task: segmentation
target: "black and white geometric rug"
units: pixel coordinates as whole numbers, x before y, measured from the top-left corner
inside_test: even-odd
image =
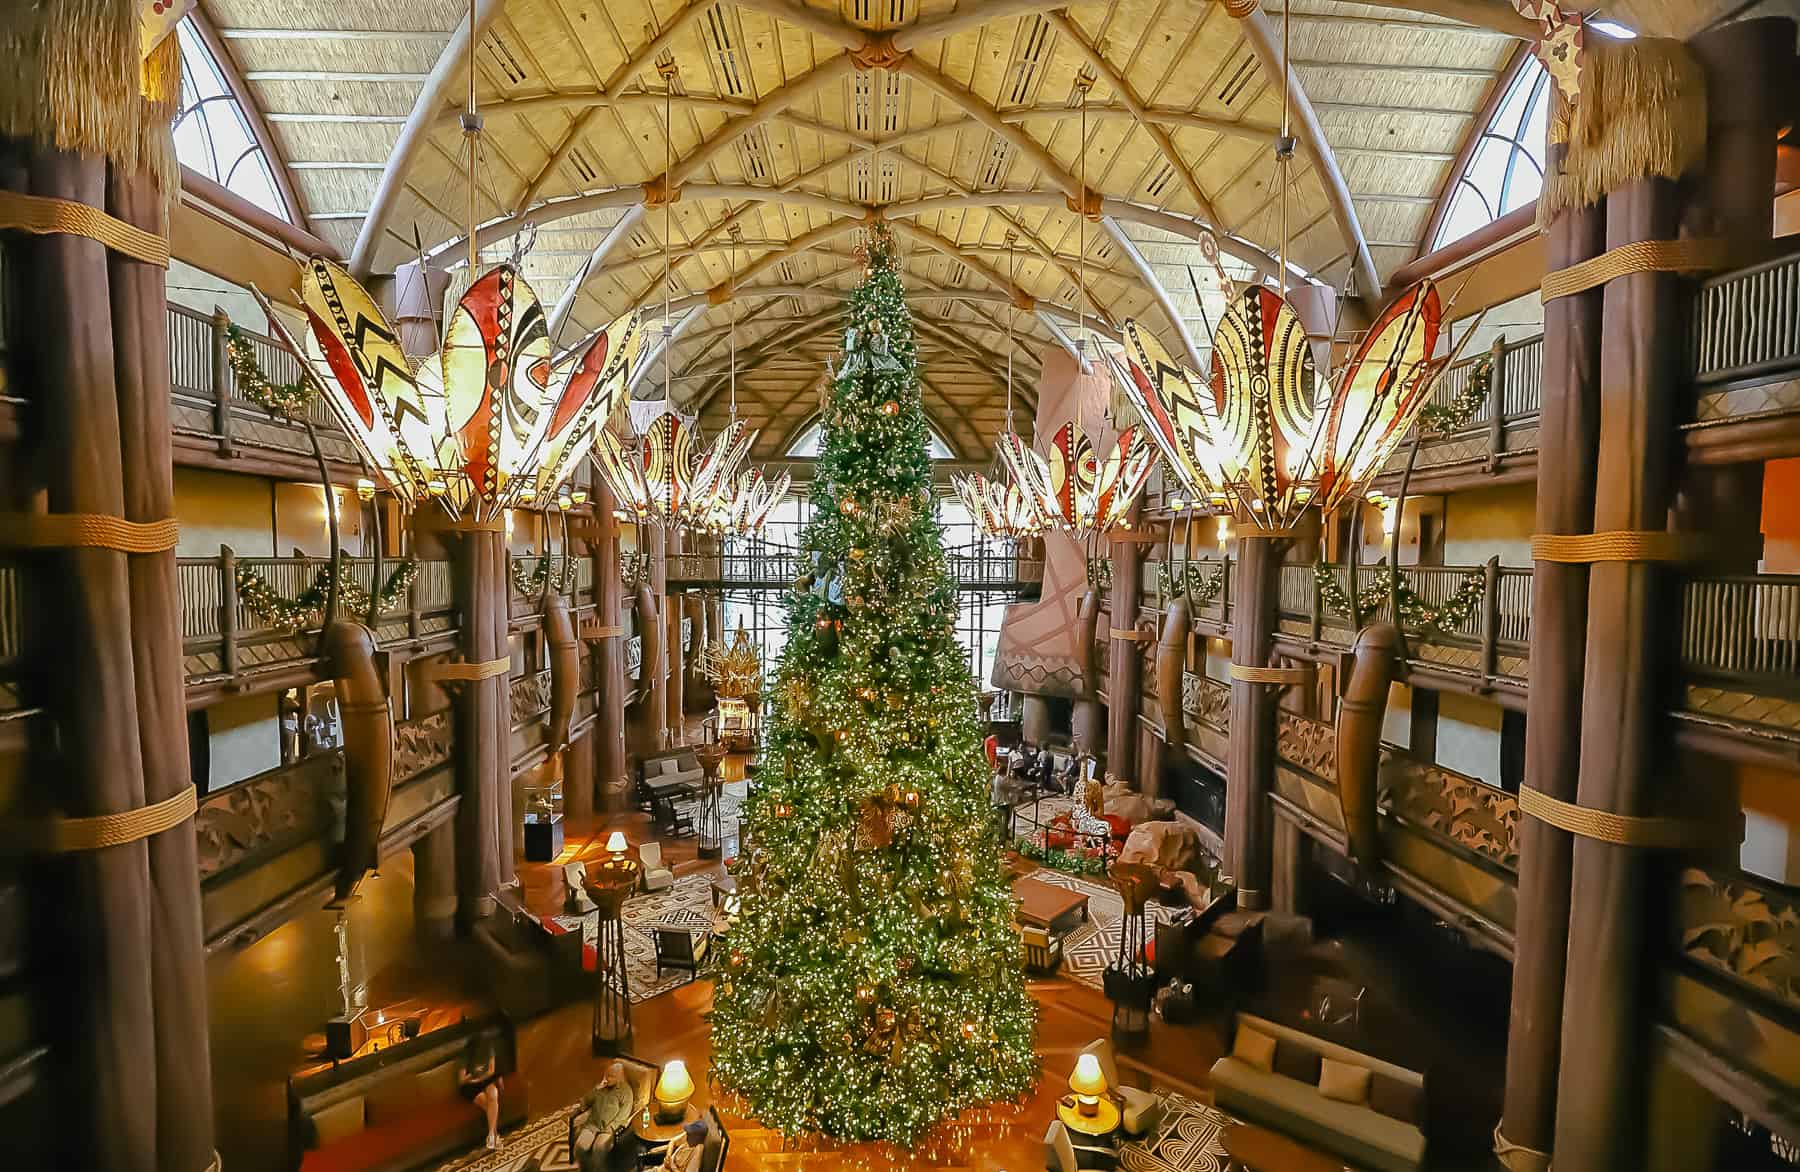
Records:
[[[715,876],[711,871],[678,877],[669,889],[636,895],[627,900],[622,911],[630,999],[634,1004],[673,990],[695,979],[694,973],[669,968],[657,974],[654,929],[662,926],[683,927],[696,934],[709,930],[713,924],[712,886]],[[581,930],[586,944],[591,947],[596,939],[598,920],[596,916],[554,916],[556,922],[571,931]]]
[[[1239,1121],[1212,1107],[1176,1094],[1167,1094],[1165,1098],[1165,1114],[1155,1130],[1146,1139],[1123,1144],[1120,1161],[1125,1172],[1239,1172],[1244,1166],[1232,1158],[1223,1145],[1224,1130]]]
[[[576,1168],[569,1149],[569,1117],[579,1108],[578,1104],[563,1108],[502,1136],[502,1148],[494,1151],[480,1149],[442,1164],[437,1172],[519,1172],[535,1157],[541,1172],[568,1172]]]
[[[1121,939],[1124,904],[1117,891],[1103,881],[1042,868],[1030,873],[1033,879],[1088,895],[1089,920],[1063,938],[1064,958],[1062,972],[1072,979],[1095,988],[1102,988],[1104,970],[1117,962]],[[1146,940],[1154,938],[1155,925],[1171,921],[1176,911],[1153,901],[1146,908]]]

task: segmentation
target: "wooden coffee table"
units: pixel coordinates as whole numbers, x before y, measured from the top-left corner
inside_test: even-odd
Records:
[[[1041,928],[1054,937],[1065,935],[1088,918],[1088,898],[1085,894],[1026,876],[1013,881],[1013,892],[1020,901],[1018,919],[1022,924]]]

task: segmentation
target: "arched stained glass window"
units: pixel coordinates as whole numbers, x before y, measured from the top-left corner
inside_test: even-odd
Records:
[[[283,221],[293,222],[269,161],[222,68],[213,56],[190,18],[177,26],[182,62],[182,105],[173,131],[179,161]]]
[[[1542,186],[1545,161],[1545,143],[1550,93],[1549,76],[1535,56],[1528,55],[1509,83],[1508,88],[1449,193],[1448,206],[1430,248],[1436,250],[1537,199]]]

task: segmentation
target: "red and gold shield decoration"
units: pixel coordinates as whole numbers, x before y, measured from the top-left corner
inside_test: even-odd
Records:
[[[1327,512],[1360,494],[1385,464],[1416,419],[1443,361],[1434,359],[1440,341],[1442,309],[1437,288],[1428,278],[1406,290],[1383,310],[1339,378],[1319,436],[1317,502]]]
[[[1128,319],[1124,324],[1124,344],[1104,347],[1118,382],[1143,421],[1145,431],[1167,459],[1177,476],[1196,502],[1225,503],[1224,477],[1215,446],[1216,417],[1207,404],[1208,383],[1174,359],[1154,334]]]
[[[1213,443],[1224,488],[1240,518],[1261,529],[1288,530],[1311,500],[1318,475],[1311,450],[1320,409],[1319,394],[1322,384],[1315,371],[1310,345],[1298,313],[1275,289],[1251,285],[1235,295],[1215,333],[1210,408],[1217,423]]]

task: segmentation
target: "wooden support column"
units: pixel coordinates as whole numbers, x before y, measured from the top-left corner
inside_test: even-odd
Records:
[[[1644,851],[1580,837],[1574,842],[1569,938],[1554,1152],[1558,1172],[1603,1172],[1640,1165],[1647,1032],[1642,995],[1648,909],[1649,861]],[[1660,764],[1672,757],[1661,701],[1666,674],[1675,670],[1673,585],[1666,567],[1644,562],[1598,562],[1590,569],[1590,590],[1608,605],[1589,609],[1577,800],[1584,807],[1632,816],[1653,814]],[[1683,355],[1682,282],[1675,274],[1635,273],[1612,280],[1604,289],[1600,379],[1600,424],[1594,523],[1596,531],[1663,529],[1674,494],[1675,403]],[[1607,196],[1607,248],[1639,241],[1674,239],[1679,228],[1680,190],[1670,181],[1651,177],[1629,183]]]
[[[1277,817],[1274,821],[1271,910],[1280,915],[1302,917],[1309,915],[1309,901],[1307,889],[1310,840],[1295,821]]]
[[[667,563],[669,558],[684,552],[683,535],[679,530],[666,534],[662,584],[659,596],[666,623],[665,646],[665,671],[666,725],[671,746],[685,743],[685,669],[686,653],[682,644],[681,628],[685,612],[686,592],[672,592],[668,586]]]
[[[412,845],[414,889],[413,907],[415,931],[422,937],[436,939],[446,938],[453,934],[458,902],[456,878],[456,851],[455,828],[451,823],[443,823],[417,839]]]
[[[594,754],[597,725],[590,725],[587,730],[575,737],[563,754],[563,794],[564,814],[571,822],[591,820],[596,804],[596,784]]]
[[[1564,982],[1567,968],[1572,836],[1530,817],[1520,819],[1517,924],[1503,1112],[1497,1146],[1526,1149],[1500,1157],[1515,1172],[1542,1172],[1554,1138]],[[1540,477],[1537,486],[1535,528],[1541,534],[1577,534],[1593,532],[1599,401],[1602,291],[1595,290],[1546,302],[1540,439]],[[1532,678],[1527,704],[1524,784],[1565,801],[1575,800],[1588,624],[1589,571],[1586,565],[1538,562],[1533,574],[1530,643]],[[1605,210],[1602,206],[1561,211],[1548,228],[1548,267],[1553,272],[1598,255],[1605,248]],[[1550,165],[1558,166],[1566,148],[1552,144]]]
[[[508,672],[456,685],[458,779],[461,798],[457,818],[459,922],[464,928],[492,912],[495,891],[513,880],[513,857],[510,696]],[[478,665],[508,656],[509,578],[504,533],[476,530],[461,534],[455,549],[456,595],[462,623],[461,649],[467,662]]]
[[[1269,906],[1272,844],[1268,796],[1272,789],[1276,757],[1276,688],[1263,684],[1232,680],[1230,690],[1225,839],[1227,868],[1238,886],[1238,906],[1247,910],[1264,910]],[[1235,666],[1266,667],[1272,650],[1282,539],[1246,534],[1240,537],[1232,604],[1232,661]]]
[[[1575,841],[1554,1156],[1558,1172],[1592,1172],[1644,1165],[1650,1055],[1645,965],[1661,927],[1655,877],[1665,872],[1647,852],[1583,837]],[[1677,574],[1664,564],[1600,561],[1590,571],[1591,594],[1607,603],[1589,610],[1578,797],[1583,807],[1631,816],[1666,813],[1671,802],[1713,796],[1663,784],[1672,756],[1665,706],[1670,679],[1679,670]],[[1673,239],[1682,234],[1685,192],[1698,199],[1685,218],[1734,242],[1766,238],[1772,229],[1773,151],[1781,101],[1792,107],[1794,22],[1778,19],[1725,25],[1700,36],[1691,47],[1708,80],[1708,150],[1703,181],[1688,188],[1655,177],[1630,182],[1607,196],[1606,243],[1609,249],[1639,241]],[[1668,522],[1677,486],[1675,427],[1684,361],[1688,302],[1683,279],[1670,273],[1635,273],[1612,280],[1604,289],[1600,377],[1600,432],[1594,526],[1597,531],[1662,529]]]
[[[594,488],[597,521],[600,533],[595,572],[596,608],[600,623],[620,633],[606,634],[598,644],[598,681],[595,764],[599,808],[608,813],[620,812],[629,806],[629,787],[626,773],[624,703],[625,694],[624,655],[620,545],[620,524],[614,513],[618,504],[604,477],[597,477]]]
[[[1121,638],[1120,632],[1136,632],[1140,599],[1144,546],[1135,541],[1111,541],[1112,578],[1108,638],[1108,703],[1106,764],[1108,773],[1129,783],[1139,780],[1131,776],[1137,767],[1137,732],[1142,690],[1142,660],[1140,643],[1134,638]]]
[[[644,726],[649,735],[645,751],[657,752],[671,745],[668,718],[668,665],[671,661],[668,650],[666,615],[673,609],[667,605],[667,553],[669,542],[666,534],[659,526],[639,526],[640,539],[647,554],[650,593],[659,610],[651,614],[638,613],[640,629],[660,623],[654,656],[647,651],[640,669],[640,681],[647,691]]]

